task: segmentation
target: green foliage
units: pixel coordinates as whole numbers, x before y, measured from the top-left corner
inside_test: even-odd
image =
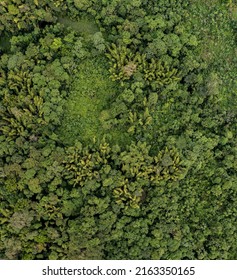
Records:
[[[144,73],[144,77],[145,81],[149,84],[151,84],[153,89],[159,89],[159,87],[170,84],[174,82],[176,82],[180,80],[180,74],[179,74],[177,69],[173,68],[172,70],[167,64],[162,65],[160,61],[156,61],[152,58],[150,63],[148,63],[144,60],[141,71]]]
[[[237,259],[237,252],[237,211],[237,149],[235,136],[237,132],[236,117],[236,1],[207,0],[113,1],[61,1],[32,1],[10,0],[0,2],[0,242],[0,259],[64,259],[159,259]]]
[[[6,62],[7,66],[4,70],[1,88],[2,109],[0,113],[1,117],[0,125],[0,129],[7,139],[15,139],[20,136],[28,139],[31,141],[37,141],[40,136],[49,134],[52,127],[60,123],[60,116],[62,113],[62,93],[59,92],[67,88],[64,84],[68,82],[69,78],[68,74],[64,69],[59,60],[52,58],[53,54],[49,54],[50,60],[46,68],[43,68],[43,63],[39,61],[40,55],[40,50],[45,47],[37,48],[36,45],[31,45],[26,49],[25,54],[11,55]],[[35,53],[30,54],[30,49],[35,47]],[[47,38],[47,35],[42,41]]]
[[[75,74],[74,81],[71,87],[70,93],[67,104],[64,111],[64,115],[62,125],[59,129],[59,134],[63,142],[67,144],[73,144],[73,142],[80,139],[84,143],[92,143],[94,137],[101,139],[103,138],[103,134],[110,130],[104,124],[104,119],[101,115],[102,110],[106,108],[117,93],[114,83],[110,81],[108,72],[105,66],[105,60],[99,56],[98,58],[85,61],[81,63],[77,73]]]
[[[125,80],[130,78],[136,70],[137,66],[136,61],[137,63],[138,56],[134,56],[133,52],[129,49],[124,46],[117,46],[113,43],[111,47],[107,49],[110,51],[107,55],[108,59],[109,57],[111,67],[110,68],[111,78],[113,81],[118,80]]]
[[[108,53],[106,54],[109,59],[111,78],[113,81],[118,80],[124,81],[129,79],[137,72],[141,73],[143,78],[148,85],[152,85],[153,90],[163,86],[180,80],[180,76],[176,68],[170,69],[170,67],[164,63],[164,66],[161,61],[156,60],[153,58],[149,61],[145,54],[136,53],[134,54],[131,49],[124,46],[117,46],[112,42],[112,46],[108,48]]]
[[[64,162],[66,171],[65,176],[73,187],[82,187],[82,193],[86,194],[97,189],[102,186],[109,190],[110,189],[115,200],[121,207],[127,209],[126,207],[139,208],[144,199],[144,195],[151,186],[159,185],[160,181],[177,180],[182,175],[184,175],[184,170],[177,151],[166,149],[153,158],[149,154],[150,147],[147,147],[146,143],[139,142],[136,146],[133,142],[127,150],[117,154],[117,150],[113,147],[110,147],[108,143],[104,142],[98,149],[92,150],[84,149],[80,143],[77,144],[77,148],[71,147],[67,150],[68,156]]]
[[[31,30],[36,27],[42,22],[51,23],[56,21],[56,15],[57,11],[61,10],[65,10],[66,6],[62,0],[52,1],[47,1],[43,0],[43,1],[34,0],[29,3],[21,0],[20,1],[16,0],[2,0],[0,6],[0,21],[1,27],[0,31],[10,32],[12,33],[22,31],[27,31]]]

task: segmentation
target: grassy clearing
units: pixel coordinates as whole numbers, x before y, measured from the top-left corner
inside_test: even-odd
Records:
[[[115,97],[116,95],[115,88],[116,90],[116,84],[110,80],[108,71],[105,65],[106,62],[104,58],[95,58],[97,59],[83,61],[79,66],[79,70],[74,79],[72,87],[65,109],[64,119],[60,128],[59,133],[63,142],[70,145],[76,140],[86,143],[93,141],[93,138],[101,139],[107,131],[103,129],[100,119],[100,115],[102,110],[106,109]]]
[[[219,0],[201,0],[193,2],[189,7],[190,11],[190,24],[192,31],[198,35],[200,42],[197,56],[200,56],[208,66],[206,75],[208,77],[214,73],[218,79],[218,83],[220,86],[219,90],[228,105],[233,104],[233,97],[236,97],[236,91],[237,87],[236,80],[237,53],[236,36],[233,28],[233,24],[236,19],[236,6],[233,1],[230,5]]]
[[[65,17],[61,17],[57,20],[66,27],[70,27],[71,28],[75,31],[81,33],[85,36],[89,36],[99,31],[99,29],[95,22],[92,21],[88,19],[81,19],[77,21],[74,21],[69,18]]]

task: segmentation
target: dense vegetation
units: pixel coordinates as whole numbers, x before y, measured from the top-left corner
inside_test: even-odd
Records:
[[[0,259],[237,259],[237,253],[237,111],[236,84],[237,48],[236,42],[237,18],[237,5],[236,1],[206,0],[131,0],[69,0],[65,1],[59,0],[2,0],[0,4]]]

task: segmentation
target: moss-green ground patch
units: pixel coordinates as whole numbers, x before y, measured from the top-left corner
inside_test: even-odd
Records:
[[[75,31],[81,33],[85,36],[93,35],[95,33],[99,31],[99,29],[97,25],[93,20],[87,19],[81,19],[76,21],[71,19],[67,17],[61,17],[59,18],[58,19],[59,23],[63,24],[65,27],[69,27],[73,29]]]
[[[232,28],[236,20],[234,14],[236,5],[232,1],[214,0],[198,0],[200,1],[195,1],[189,6],[190,12],[191,29],[193,33],[198,34],[199,40],[199,44],[197,56],[202,58],[208,66],[206,73],[206,77],[213,76],[213,72],[218,79],[220,95],[228,106],[232,105],[237,106],[233,104],[233,100],[236,100],[236,71],[237,61],[236,57],[237,49],[235,35],[236,31]],[[233,3],[230,5],[226,4],[229,2]]]
[[[102,57],[98,57],[95,59],[82,61],[78,67],[78,71],[74,78],[67,102],[65,106],[65,112],[61,127],[58,132],[64,144],[69,145],[73,144],[77,140],[78,140],[85,144],[92,141],[94,137],[97,139],[101,139],[103,135],[109,132],[109,129],[105,129],[100,121],[102,110],[109,108],[109,106],[113,101],[118,91],[118,87],[117,83],[111,81],[109,77],[109,73],[106,66],[106,59]],[[116,135],[121,132],[112,131],[112,134]]]

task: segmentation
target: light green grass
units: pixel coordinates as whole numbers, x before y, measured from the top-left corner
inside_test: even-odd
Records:
[[[100,120],[101,112],[102,110],[107,109],[112,102],[116,95],[117,89],[116,90],[117,84],[110,80],[108,71],[106,68],[106,62],[105,58],[95,58],[97,59],[83,61],[79,66],[79,70],[74,79],[71,91],[69,95],[65,109],[64,117],[58,134],[61,135],[61,140],[66,144],[73,144],[76,139],[84,143],[93,142],[93,138],[100,139],[102,138],[104,134],[109,132],[109,130],[104,129]]]
[[[75,31],[81,33],[85,36],[93,35],[95,33],[99,31],[99,29],[95,22],[92,21],[88,19],[81,19],[77,21],[72,20],[69,18],[65,17],[62,17],[58,18],[59,23],[63,24],[65,27],[69,27],[73,29]]]
[[[195,0],[189,7],[190,13],[191,31],[194,33],[199,34],[199,38],[201,38],[198,49],[197,57],[200,56],[208,66],[206,76],[207,77],[213,73],[218,77],[219,91],[226,106],[234,105],[233,101],[236,100],[236,91],[237,87],[236,81],[237,53],[237,48],[235,31],[232,27],[235,20],[236,22],[236,6],[233,1],[231,6],[226,3],[229,1],[215,0]]]

